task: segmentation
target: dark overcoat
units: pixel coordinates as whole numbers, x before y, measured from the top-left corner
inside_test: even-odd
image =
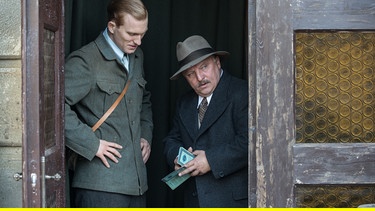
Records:
[[[174,166],[173,162],[178,154],[179,147],[181,146],[187,149],[191,147],[195,150],[204,150],[211,169],[207,174],[201,176],[191,177],[179,188],[184,188],[184,199],[186,206],[190,206],[190,202],[196,201],[198,199],[200,207],[247,207],[248,189],[248,89],[247,82],[236,78],[224,71],[219,83],[214,92],[200,128],[198,128],[198,122],[197,107],[198,97],[196,93],[192,90],[178,100],[172,128],[168,135],[164,140],[164,152],[170,167]]]

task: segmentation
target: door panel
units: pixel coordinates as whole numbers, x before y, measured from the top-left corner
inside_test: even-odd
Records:
[[[63,88],[63,60],[64,56],[63,43],[63,0],[32,0],[34,1],[22,0],[23,18],[23,48],[22,52],[23,60],[23,94],[24,131],[23,144],[23,207],[65,207],[65,174],[64,163],[63,104],[64,97]]]
[[[332,1],[316,1],[295,1],[293,9],[295,72],[295,110],[296,142],[293,146],[293,187],[295,195],[295,207],[357,207],[362,204],[375,203],[374,183],[373,179],[375,163],[374,153],[375,111],[375,77],[374,73],[375,67],[375,32],[374,17],[375,4],[371,1],[363,1],[357,2],[336,0]]]
[[[309,30],[314,29],[326,29],[330,30],[332,29],[337,30],[342,29],[346,30],[361,29],[370,29],[374,27],[374,21],[375,15],[374,13],[375,5],[374,1],[370,0],[351,1],[349,0],[332,0],[328,1],[318,0],[292,0],[293,14],[293,29],[305,29]]]
[[[253,115],[256,121],[254,144],[256,155],[255,162],[250,164],[256,164],[256,173],[257,207],[355,207],[362,203],[375,203],[374,183],[372,179],[374,172],[374,144],[375,72],[374,51],[372,37],[375,31],[375,2],[371,0],[352,1],[348,0],[283,0],[267,1],[263,0],[256,3],[256,29],[249,28],[249,34],[256,33],[256,67],[250,73],[254,80],[256,103]],[[350,50],[346,52],[346,43],[350,43]],[[327,42],[322,45],[316,42]],[[322,36],[328,36],[325,41]]]
[[[372,185],[374,184],[372,177],[375,165],[374,150],[375,115],[374,111],[375,105],[375,77],[374,73],[375,67],[375,33],[367,30],[345,31],[336,30],[326,31],[295,31],[295,75],[296,93],[295,108],[296,130],[296,143],[294,147],[294,180],[296,192],[297,206],[307,207],[311,206],[326,207],[357,207],[362,204],[373,203],[375,197]],[[349,197],[340,197],[343,189]],[[310,194],[317,191],[321,194]]]
[[[326,184],[333,184],[337,185],[344,184],[374,184],[373,174],[375,176],[375,145],[363,143],[349,144],[337,144],[327,143],[325,144],[298,144],[294,145],[294,178],[295,184],[315,185]]]

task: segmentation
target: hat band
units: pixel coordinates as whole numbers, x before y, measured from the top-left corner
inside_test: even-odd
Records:
[[[189,54],[189,55],[179,62],[180,67],[181,67],[189,63],[194,60],[199,58],[210,53],[214,52],[212,48],[202,48],[204,49],[200,49]]]

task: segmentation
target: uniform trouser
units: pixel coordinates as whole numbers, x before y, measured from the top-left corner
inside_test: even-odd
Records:
[[[74,190],[75,199],[74,202],[74,207],[81,208],[87,208],[91,207],[91,208],[95,207],[100,208],[106,207],[111,208],[126,208],[131,207],[135,208],[146,207],[146,195],[136,196],[122,194],[106,192],[92,190],[76,188]]]

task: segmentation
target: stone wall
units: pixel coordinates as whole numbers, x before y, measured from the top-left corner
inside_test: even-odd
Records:
[[[17,172],[22,172],[22,85],[21,56],[21,0],[0,0],[0,90],[0,207],[22,207],[22,181],[15,181],[12,176]]]

